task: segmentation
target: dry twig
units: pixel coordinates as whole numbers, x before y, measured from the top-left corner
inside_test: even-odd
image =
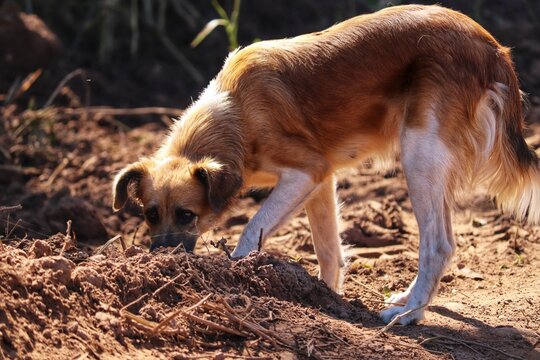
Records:
[[[110,239],[103,245],[96,249],[95,255],[96,254],[100,254],[104,252],[107,248],[120,239],[122,235],[119,234]]]
[[[229,259],[232,259],[229,249],[226,246],[227,241],[223,236],[221,239],[216,242],[215,242],[212,240],[210,240],[210,244],[215,248],[218,249],[222,249],[225,253]]]
[[[423,304],[419,306],[408,310],[403,313],[396,316],[384,327],[378,332],[377,332],[375,336],[379,336],[387,331],[393,326],[400,320],[410,314],[414,312],[427,306],[427,304]]]
[[[384,299],[385,297],[385,295],[372,289],[368,286],[353,278],[351,278],[352,281],[357,284],[363,288],[367,291],[375,295]]]
[[[208,295],[192,306],[187,309],[181,309],[174,312],[168,316],[157,325],[152,331],[155,334],[169,323],[177,316],[181,313],[185,315],[190,311],[197,308],[198,307],[212,296],[212,294],[208,294]]]
[[[13,234],[14,230],[18,227],[22,220],[23,219],[18,219],[14,225],[11,229],[6,235],[6,239],[7,239]]]
[[[67,224],[66,234],[64,238],[64,243],[61,250],[59,255],[62,257],[67,247],[68,242],[71,242],[72,238],[71,237],[71,233],[72,221],[68,219]]]
[[[10,206],[1,206],[0,209],[0,214],[7,212],[7,213],[19,210],[22,210],[22,205],[18,204],[20,205]]]
[[[258,252],[260,252],[262,247],[263,237],[263,228],[261,228],[260,231],[258,243]]]

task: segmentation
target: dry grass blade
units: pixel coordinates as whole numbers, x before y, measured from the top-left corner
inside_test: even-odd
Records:
[[[125,311],[131,306],[141,301],[145,298],[149,296],[149,295],[150,294],[146,293],[144,294],[135,300],[127,304],[120,309],[120,313],[122,314]]]
[[[248,335],[236,330],[216,323],[209,320],[204,319],[189,313],[184,313],[182,312],[185,316],[192,320],[200,323],[210,328],[223,332],[238,336],[245,337]]]
[[[214,311],[221,315],[227,317],[231,321],[239,325],[240,328],[244,328],[249,331],[258,336],[268,341],[275,347],[277,347],[277,342],[286,347],[291,347],[288,343],[273,332],[247,319],[238,317],[236,314],[227,309],[231,307],[225,300],[225,299],[219,296],[218,300],[223,306],[216,303],[207,302],[201,305],[201,307]],[[186,295],[187,298],[195,299],[197,298],[193,296]]]
[[[183,276],[182,272],[180,274],[176,276],[157,289],[152,293],[152,297],[157,295],[157,294]],[[141,301],[145,298],[149,296],[149,295],[150,294],[146,293],[141,296],[135,300],[129,303],[120,309],[120,312],[124,311],[131,306]]]
[[[30,89],[30,88],[40,76],[42,73],[42,69],[39,69],[27,75],[13,96],[10,100],[12,101],[17,98]]]
[[[147,320],[128,311],[121,311],[121,316],[129,320],[132,325],[136,328],[150,335],[154,335],[152,332],[153,328],[158,325],[157,323]],[[187,341],[188,335],[184,331],[180,330],[169,331],[167,330],[162,330],[159,335],[174,336],[182,339]]]
[[[192,310],[197,308],[198,307],[210,298],[212,294],[208,294],[208,295],[192,306],[187,309],[180,309],[174,312],[168,316],[157,325],[152,331],[154,334],[158,332],[169,323],[177,316],[182,313],[183,314],[187,313]]]
[[[159,324],[145,319],[128,311],[123,311],[122,310],[121,315],[128,319],[133,321],[145,327],[145,331],[151,333],[153,328]]]
[[[224,310],[216,305],[212,308],[217,311],[221,311],[223,315],[224,315],[232,321],[236,323],[240,326],[245,328],[256,335],[272,343],[273,346],[276,347],[276,341],[285,346],[290,346],[287,341],[282,339],[275,333],[255,323],[250,320],[240,318],[234,313],[228,310],[230,306],[224,298],[220,297],[219,301],[226,306]]]
[[[96,249],[95,254],[100,254],[104,251],[115,242],[119,240],[120,239],[122,235],[119,234],[110,239],[103,245]]]
[[[87,86],[85,76],[86,78],[86,72],[82,69],[76,69],[65,76],[57,86],[53,92],[49,97],[45,103],[43,107],[44,108],[45,108],[51,105],[57,96],[60,91],[71,79],[75,77],[80,76],[85,86]]]
[[[13,233],[15,229],[19,226],[22,220],[23,219],[18,219],[14,225],[11,229],[6,235],[6,239],[10,238],[10,237]]]
[[[47,181],[45,186],[49,188],[51,187],[53,183],[60,174],[67,166],[69,164],[69,160],[66,158],[64,158],[51,174]]]

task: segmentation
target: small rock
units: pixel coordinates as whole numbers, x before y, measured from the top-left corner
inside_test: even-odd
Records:
[[[481,227],[486,225],[487,224],[487,220],[482,218],[475,218],[474,220],[473,218],[472,225],[474,227]]]
[[[448,283],[454,280],[454,276],[451,274],[447,274],[445,275],[441,278],[441,282]]]
[[[458,271],[457,272],[459,277],[464,278],[469,278],[475,280],[484,280],[484,276],[483,275],[472,270],[466,267],[465,267],[458,269]]]
[[[49,270],[53,271],[53,276],[55,280],[64,285],[68,284],[71,278],[71,274],[76,265],[73,262],[63,257],[59,256],[50,256],[45,258],[36,259],[32,261],[31,267],[37,272],[41,271],[42,269]]]
[[[103,254],[96,254],[89,257],[88,260],[98,263],[99,262],[101,262],[107,259],[107,257]]]
[[[79,266],[73,271],[71,279],[74,283],[79,285],[86,282],[98,288],[101,288],[103,284],[103,277],[95,270],[89,267]]]
[[[49,244],[46,242],[42,240],[35,240],[30,249],[29,250],[30,256],[37,259],[37,258],[41,258],[45,256],[49,256],[52,255],[52,250]]]
[[[126,257],[132,257],[142,253],[145,252],[143,249],[138,246],[134,245],[132,245],[126,249],[124,253]]]

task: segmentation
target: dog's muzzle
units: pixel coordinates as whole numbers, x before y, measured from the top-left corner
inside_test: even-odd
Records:
[[[176,247],[181,244],[182,244],[186,252],[193,252],[197,240],[197,236],[184,234],[162,234],[162,235],[153,236],[153,240],[150,247],[150,252],[154,251],[160,247]]]

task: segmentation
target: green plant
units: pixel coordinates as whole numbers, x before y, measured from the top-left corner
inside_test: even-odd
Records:
[[[233,7],[230,15],[228,15],[225,9],[219,4],[217,0],[211,0],[212,5],[221,18],[218,19],[214,19],[208,22],[202,30],[197,35],[191,43],[192,48],[198,46],[213,30],[219,26],[223,26],[226,32],[229,44],[229,51],[235,50],[238,46],[238,24],[241,0],[234,0]]]

